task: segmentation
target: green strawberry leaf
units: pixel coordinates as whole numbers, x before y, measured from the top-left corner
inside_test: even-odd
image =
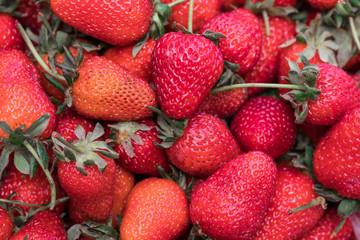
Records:
[[[44,132],[47,127],[48,126],[51,115],[47,113],[43,115],[32,124],[24,133],[25,135],[30,136],[39,136]]]
[[[39,141],[37,141],[37,150],[38,154],[40,157],[43,163],[45,168],[48,168],[49,164],[49,157],[47,152],[43,144]]]

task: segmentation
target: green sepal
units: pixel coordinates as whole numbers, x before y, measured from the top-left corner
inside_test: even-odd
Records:
[[[24,134],[30,136],[40,136],[46,129],[49,124],[49,123],[51,116],[49,113],[47,113],[43,115],[38,119],[26,130],[25,130]]]
[[[318,98],[321,93],[321,91],[313,87],[310,87],[306,84],[304,84],[305,88],[305,92],[306,92],[309,99],[313,101],[314,101]]]
[[[57,45],[57,48],[60,53],[64,52],[64,46],[69,45],[69,44],[71,41],[69,37],[69,34],[66,33],[62,31],[57,31],[55,36]]]
[[[113,228],[112,228],[110,224],[107,225],[99,223],[93,222],[85,222],[81,224],[76,224],[71,227],[68,231],[67,234],[67,238],[70,240],[74,240],[79,239],[79,237],[83,235],[84,236],[92,238],[99,240],[115,240],[119,238],[119,233]]]
[[[299,33],[296,38],[296,41],[306,44],[307,44],[307,41],[305,37],[302,33]]]
[[[9,134],[13,132],[13,131],[9,125],[4,121],[0,121],[0,127],[5,133]]]
[[[200,35],[206,38],[212,42],[217,46],[218,46],[219,41],[223,38],[228,38],[223,34],[218,32],[214,32],[210,30],[207,30],[204,32],[205,33]]]
[[[19,146],[10,145],[6,145],[3,149],[0,156],[0,179],[2,178],[3,172],[7,166],[9,162],[9,160],[10,154],[14,152],[18,147]]]
[[[343,218],[346,217],[346,218],[350,216],[352,214],[360,210],[360,200],[356,199],[345,198],[339,203],[338,210],[338,215]]]
[[[132,57],[135,58],[145,44],[148,39],[150,35],[149,33],[146,33],[143,37],[139,39],[139,40],[134,46],[132,50]]]
[[[24,158],[24,153],[19,151],[15,151],[14,156],[14,164],[17,169],[18,170],[22,173],[28,175],[30,174],[30,165],[28,161]]]
[[[340,16],[347,17],[351,14],[352,10],[350,6],[350,9],[349,6],[347,4],[343,3],[337,3],[336,6],[336,11]]]
[[[313,188],[315,192],[319,195],[323,197],[328,201],[333,202],[337,202],[341,201],[344,197],[343,197],[337,193],[333,191],[329,190],[325,188],[321,185],[319,184],[315,184]]]
[[[61,92],[65,93],[66,89],[57,81],[52,77],[46,73],[44,73],[45,78],[55,87],[61,91]]]
[[[20,0],[1,0],[0,3],[0,13],[13,13],[14,11],[18,6],[20,2]]]

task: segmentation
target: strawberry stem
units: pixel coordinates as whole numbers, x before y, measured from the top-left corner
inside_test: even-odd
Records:
[[[172,2],[166,5],[170,6],[168,7],[173,7],[174,6],[185,2],[189,0],[177,0],[173,2]]]
[[[32,42],[26,33],[24,29],[20,23],[18,22],[16,22],[16,26],[23,38],[26,44],[35,58],[36,60],[41,66],[48,74],[61,82],[66,83],[67,83],[65,78],[62,76],[58,74],[53,72],[49,67],[42,59],[41,57],[35,48]]]
[[[45,204],[34,204],[26,203],[19,201],[10,200],[4,199],[0,199],[0,202],[12,204],[17,205],[19,205],[33,207],[44,207],[49,206],[49,204],[43,205]],[[63,202],[68,200],[69,198],[70,197],[66,197],[56,200],[56,205]]]
[[[332,233],[331,232],[330,239],[334,238],[341,229],[345,223],[347,219],[347,217],[343,217],[340,222],[336,227]]]
[[[352,34],[354,41],[356,45],[357,49],[360,49],[360,43],[358,35],[354,21],[353,17],[350,17],[348,18]]]
[[[50,210],[54,209],[56,200],[56,187],[53,179],[48,169],[44,166],[43,162],[35,150],[27,140],[26,139],[23,143],[24,145],[30,152],[35,158],[38,163],[44,172],[49,182],[51,191],[51,197],[50,206]]]
[[[265,24],[266,34],[268,37],[270,34],[270,29],[269,18],[267,10],[262,10],[262,14],[264,21]]]
[[[291,209],[287,210],[287,212],[289,215],[306,209],[319,205],[320,205],[324,208],[322,209],[326,209],[326,205],[327,206],[325,198],[324,198],[320,196],[310,202],[301,206]]]
[[[192,32],[193,30],[193,14],[194,0],[190,0],[189,7],[189,11],[188,26],[188,31]]]
[[[211,90],[211,93],[214,93],[229,90],[240,88],[248,88],[252,87],[265,88],[280,88],[287,89],[300,90],[304,90],[306,89],[302,86],[291,84],[278,84],[260,83],[246,83],[242,84],[237,84],[221,87]]]

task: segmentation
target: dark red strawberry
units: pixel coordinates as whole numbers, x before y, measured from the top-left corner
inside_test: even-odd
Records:
[[[16,27],[16,20],[10,16],[6,14],[0,13],[0,50],[5,49],[15,49],[24,50],[25,46],[25,44],[19,32]]]
[[[217,239],[235,240],[242,239],[251,239],[261,226],[261,224],[264,219],[275,184],[276,176],[276,167],[271,157],[261,152],[250,152],[239,156],[226,164],[208,178],[195,189],[191,195],[190,216],[193,223],[198,223],[202,232],[212,238]]]
[[[40,18],[39,14],[43,7],[41,4],[31,0],[20,0],[19,4],[16,9],[15,11],[20,13],[23,15],[22,16],[18,18],[19,22],[25,27],[29,27],[33,32],[37,34],[40,30],[42,23],[42,22],[37,20]]]
[[[178,119],[190,117],[197,109],[201,103],[209,93],[221,74],[223,69],[223,58],[219,49],[209,40],[202,36],[185,34],[181,32],[172,32],[166,34],[156,43],[152,58],[152,64],[153,68],[152,75],[155,88],[158,100],[163,111],[170,117]]]
[[[317,144],[330,128],[329,126],[323,126],[315,125],[304,122],[305,123],[301,124],[301,128],[306,136],[310,138],[311,142],[315,145],[317,145]]]

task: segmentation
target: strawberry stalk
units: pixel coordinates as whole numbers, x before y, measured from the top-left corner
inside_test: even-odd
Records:
[[[326,209],[326,205],[327,206],[325,198],[319,196],[307,204],[305,204],[301,206],[291,209],[287,210],[287,212],[289,215],[306,209],[319,205],[320,205],[324,208],[322,209]]]
[[[27,140],[26,139],[23,143],[23,144],[34,157],[44,172],[49,182],[51,191],[51,197],[50,206],[50,210],[54,209],[54,208],[56,204],[56,188],[55,183],[48,169],[46,168],[45,167],[43,162],[36,151],[35,150]]]
[[[226,86],[221,87],[211,90],[211,93],[214,93],[228,90],[240,88],[261,87],[262,88],[281,88],[286,89],[301,90],[305,91],[305,89],[303,86],[292,84],[279,84],[261,83],[245,83],[243,84],[237,84]]]
[[[357,49],[360,49],[360,43],[356,29],[353,17],[349,17],[348,19],[354,41],[356,45]]]
[[[0,199],[0,202],[5,203],[7,203],[17,205],[33,207],[48,207],[51,205],[47,204],[45,205],[43,204],[34,204],[26,203],[19,201],[10,200],[4,199]],[[66,197],[56,200],[55,205],[59,204],[68,200],[69,200],[69,197]]]
[[[193,14],[194,0],[190,0],[189,6],[189,10],[188,25],[188,31],[192,32],[193,30]]]
[[[189,0],[177,0],[175,1],[166,5],[170,6],[168,7],[172,7],[185,2]]]

